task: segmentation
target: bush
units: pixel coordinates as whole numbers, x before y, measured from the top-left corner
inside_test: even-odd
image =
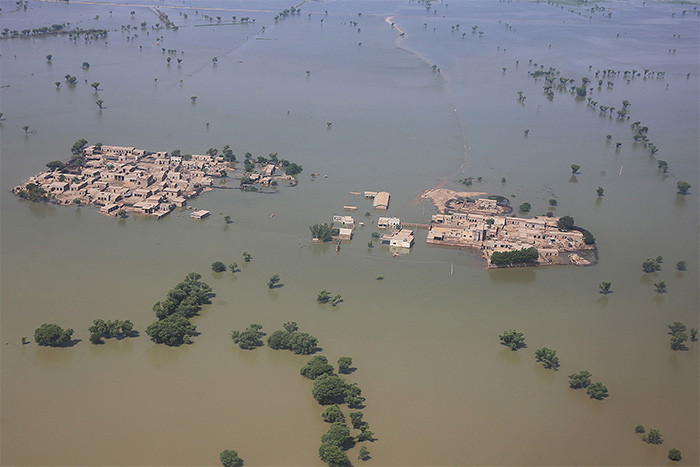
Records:
[[[673,448],[670,448],[668,452],[668,459],[676,462],[681,460],[682,458],[681,451],[677,449]]]
[[[645,433],[645,427],[642,425],[637,425],[635,428],[635,433]]]

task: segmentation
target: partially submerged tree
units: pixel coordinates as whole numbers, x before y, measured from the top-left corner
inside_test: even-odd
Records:
[[[507,330],[500,334],[499,338],[502,344],[509,347],[514,351],[523,346],[524,346],[525,339],[524,334],[518,331],[511,329],[512,330]]]

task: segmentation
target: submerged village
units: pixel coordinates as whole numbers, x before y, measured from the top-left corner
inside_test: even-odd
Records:
[[[177,208],[185,207],[188,201],[215,187],[214,181],[224,179],[235,170],[230,157],[218,156],[216,152],[203,155],[181,155],[179,151],[169,153],[164,151],[154,152],[128,147],[97,144],[86,147],[86,143],[79,146],[74,157],[66,165],[57,160],[46,165],[50,168],[14,188],[12,193],[32,201],[46,201],[66,205],[95,205],[103,215],[125,217],[130,213],[162,218]],[[432,216],[429,224],[407,223],[396,217],[378,217],[376,227],[387,233],[372,235],[391,248],[394,256],[399,257],[411,250],[415,242],[414,228],[427,229],[426,245],[466,249],[478,252],[484,258],[487,268],[522,266],[572,265],[585,266],[593,263],[585,257],[597,253],[594,237],[586,230],[575,226],[571,217],[539,216],[528,218],[510,216],[511,208],[506,197],[482,193],[460,193],[440,187],[424,191],[420,199],[430,199],[438,212]],[[299,165],[291,164],[296,170],[289,170],[290,162],[278,159],[275,153],[271,159],[259,158],[256,165],[247,155],[240,185],[242,189],[277,185],[280,180],[296,186]],[[350,215],[334,215],[331,223],[318,224],[311,228],[313,242],[336,242],[338,251],[343,240],[352,240],[356,227],[365,228],[365,222],[358,222]],[[385,211],[389,208],[390,193],[383,191],[349,192],[372,200],[374,210]],[[209,210],[196,210],[189,216],[200,220],[210,215]],[[357,206],[345,205],[343,210],[356,212]]]
[[[214,153],[203,155],[180,155],[179,151],[170,154],[164,151],[152,152],[132,147],[112,146],[97,144],[82,148],[78,147],[76,156],[66,164],[56,161],[48,163],[49,170],[32,177],[26,182],[13,188],[13,194],[34,201],[48,201],[65,205],[76,204],[95,205],[103,215],[126,217],[128,212],[162,218],[178,207],[184,207],[188,200],[214,188],[214,179],[225,179],[233,169],[225,156],[218,156]],[[241,187],[274,186],[283,180],[293,185],[297,183],[296,178],[288,170],[286,175],[279,170],[281,165],[290,165],[288,161],[278,160],[275,154],[269,164],[267,159],[257,171],[255,164],[246,160],[247,175],[241,180]],[[205,209],[192,212],[191,217],[200,219],[210,215]]]

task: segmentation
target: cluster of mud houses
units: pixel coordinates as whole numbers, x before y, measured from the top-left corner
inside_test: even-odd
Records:
[[[577,254],[595,248],[585,243],[583,233],[576,230],[563,230],[558,227],[559,217],[546,217],[520,218],[500,215],[493,200],[481,199],[474,204],[474,212],[458,212],[450,214],[437,214],[432,216],[427,238],[427,244],[464,248],[478,249],[490,267],[490,259],[493,252],[511,251],[534,247],[539,251],[538,263],[543,265],[554,264],[573,264],[584,265],[590,263]]]
[[[170,156],[165,152],[151,153],[145,150],[127,147],[101,145],[88,147],[83,150],[84,163],[67,173],[56,171],[43,172],[30,178],[27,182],[14,188],[13,192],[18,194],[32,183],[43,189],[53,202],[60,204],[84,204],[97,206],[102,214],[115,215],[122,210],[158,217],[166,215],[176,207],[184,206],[188,200],[211,188],[214,178],[225,176],[230,169],[229,164],[221,157],[212,157],[208,155],[194,155],[190,157]]]

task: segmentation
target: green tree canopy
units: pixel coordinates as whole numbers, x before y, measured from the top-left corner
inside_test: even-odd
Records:
[[[494,251],[491,256],[491,263],[496,265],[521,264],[526,264],[535,263],[539,256],[538,250],[534,247],[533,247],[516,250],[498,252],[500,251]]]
[[[232,339],[235,344],[238,344],[241,349],[250,350],[263,345],[261,338],[264,334],[261,330],[262,326],[258,324],[250,324],[245,330],[241,331],[234,330],[231,334]]]
[[[643,437],[642,440],[650,444],[662,444],[663,440],[661,432],[657,429],[653,428],[650,428],[648,434]]]
[[[346,386],[346,384],[340,377],[326,373],[321,375],[315,380],[313,385],[312,394],[317,401],[322,405],[328,405],[338,403],[342,403],[344,399],[344,393]]]
[[[174,314],[153,323],[147,327],[146,332],[155,343],[163,343],[169,346],[178,346],[184,343],[191,343],[191,338],[196,332],[196,326],[192,325],[187,318],[180,314]]]
[[[52,324],[44,323],[34,331],[34,339],[37,344],[41,346],[47,346],[58,347],[66,345],[71,342],[72,335],[74,331],[69,328],[65,330],[56,324]]]
[[[569,230],[575,225],[574,223],[574,219],[570,216],[562,216],[557,222],[557,227],[562,230]]]
[[[556,355],[556,351],[545,347],[536,350],[535,355],[536,361],[541,362],[545,368],[550,369],[556,369],[559,365],[559,360]]]
[[[587,394],[592,398],[596,399],[601,400],[606,397],[608,397],[608,389],[602,382],[598,381],[597,382],[591,383],[586,389]]]
[[[306,365],[300,370],[300,374],[310,379],[314,380],[318,377],[323,374],[333,374],[334,370],[333,366],[328,363],[328,359],[324,356],[313,356]]]
[[[578,373],[574,373],[568,376],[569,380],[569,384],[570,388],[574,389],[587,388],[591,383],[591,373],[585,370],[583,370]]]
[[[675,448],[671,448],[668,452],[668,459],[672,461],[680,461],[682,458],[681,451]]]
[[[352,366],[352,357],[342,356],[338,359],[338,369],[339,373],[344,373],[348,371]]]
[[[319,449],[319,455],[322,461],[327,463],[330,466],[347,466],[351,464],[348,457],[341,447],[333,443],[322,443]]]
[[[233,450],[223,450],[220,455],[220,461],[223,467],[239,467],[243,466],[243,460],[239,456],[237,451]]]
[[[345,416],[340,408],[336,403],[327,407],[322,414],[322,417],[325,422],[334,423],[338,422],[339,423],[345,424]]]
[[[222,272],[226,270],[226,266],[223,262],[217,261],[213,263],[212,264],[212,270],[215,272]]]
[[[507,346],[514,351],[523,346],[525,341],[524,334],[515,330],[507,330],[500,334],[499,338],[502,344]]]

